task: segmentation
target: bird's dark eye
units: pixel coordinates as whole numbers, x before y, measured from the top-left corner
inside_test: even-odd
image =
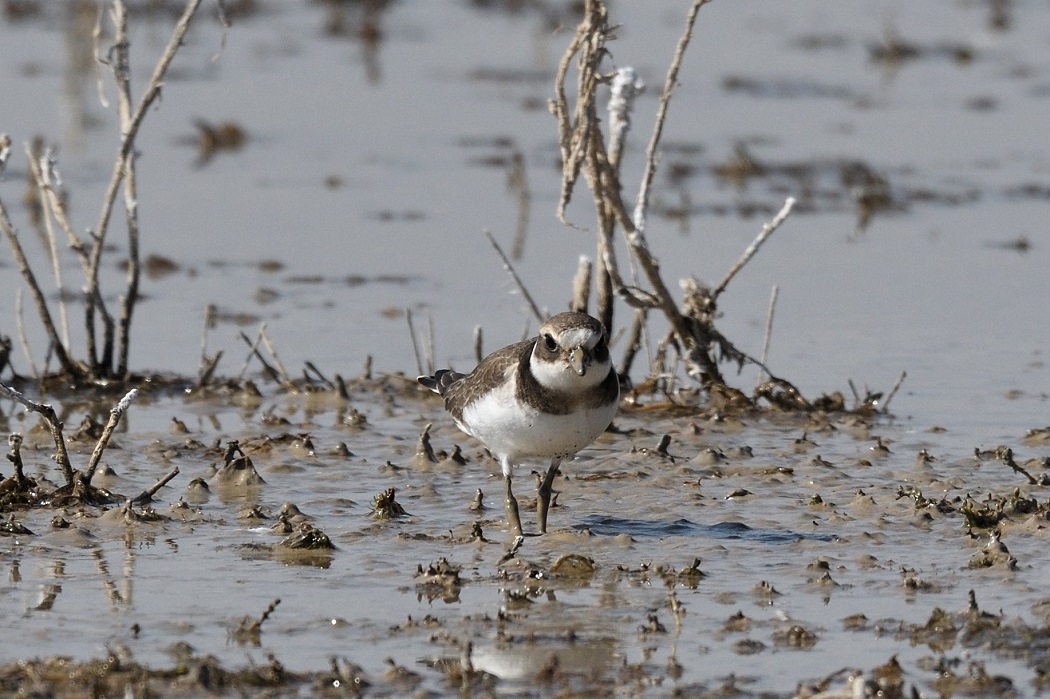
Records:
[[[543,340],[546,350],[550,352],[554,352],[558,350],[558,345],[553,336],[548,333],[543,336]]]

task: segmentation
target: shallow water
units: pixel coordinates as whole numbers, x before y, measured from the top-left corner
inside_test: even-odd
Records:
[[[960,514],[917,508],[899,489],[916,487],[928,498],[1045,493],[998,460],[974,461],[973,448],[1013,447],[1019,461],[1046,456],[1046,442],[1023,442],[1026,430],[1047,425],[1046,218],[1050,8],[1034,3],[1006,4],[1007,27],[995,26],[995,3],[715,2],[703,8],[666,124],[664,166],[685,176],[660,175],[648,236],[669,281],[692,274],[716,282],[788,195],[799,197],[799,208],[732,284],[722,300],[722,332],[757,355],[771,286],[780,287],[769,365],[811,397],[855,383],[887,391],[903,369],[909,374],[887,417],[868,427],[747,419],[737,427],[644,412],[622,414],[618,428],[566,468],[551,536],[528,539],[516,562],[498,565],[506,546],[497,467],[455,429],[435,401],[378,385],[358,388],[349,403],[369,418],[364,430],[345,426],[339,401],[292,395],[265,384],[262,406],[146,395],[133,406],[105,458],[119,478],[104,487],[135,496],[176,465],[181,473],[160,495],[159,512],[184,496],[192,507],[172,521],[128,526],[66,516],[76,530],[51,530],[51,509],[15,514],[34,536],[0,537],[2,619],[23,641],[1,645],[0,662],[59,653],[87,660],[123,643],[141,663],[166,666],[176,640],[235,667],[274,655],[293,671],[324,669],[332,655],[358,662],[382,693],[400,686],[385,657],[420,674],[423,690],[448,691],[441,674],[421,661],[461,655],[460,642],[473,642],[475,666],[506,677],[498,691],[511,695],[618,686],[659,694],[717,687],[732,673],[744,691],[782,694],[848,666],[871,672],[896,654],[909,684],[929,691],[937,676],[923,658],[977,660],[1030,694],[1047,650],[1033,641],[1030,657],[957,643],[936,650],[901,631],[901,623],[925,624],[935,607],[962,613],[972,588],[982,609],[1039,626],[1045,573],[1044,518],[1015,514],[999,524],[1018,567],[967,568],[988,537],[968,534]],[[208,352],[226,351],[218,374],[236,376],[247,350],[236,336],[263,323],[292,374],[310,360],[328,374],[357,375],[370,354],[377,373],[417,371],[402,309],[413,308],[418,331],[434,319],[437,363],[469,368],[474,325],[482,325],[488,350],[519,338],[528,316],[481,231],[489,228],[509,252],[521,209],[508,175],[518,153],[528,185],[528,233],[516,269],[542,307],[562,309],[579,254],[593,254],[593,237],[554,222],[558,188],[554,123],[544,107],[573,19],[556,5],[514,10],[434,2],[390,5],[375,18],[382,39],[375,45],[325,31],[343,11],[351,28],[366,23],[358,5],[272,5],[236,20],[222,50],[219,26],[202,15],[138,141],[144,251],[177,263],[175,273],[145,280],[132,348],[132,367],[193,376],[198,367],[205,306],[216,303],[225,320],[208,335]],[[71,33],[73,5],[55,3],[34,18],[0,20],[0,79],[6,96],[0,126],[17,144],[0,191],[26,240],[34,235],[21,207],[22,143],[39,133],[56,142],[77,226],[92,227],[115,141],[110,115],[97,104],[93,73],[75,59],[86,35]],[[650,89],[638,102],[624,182],[637,182],[656,98],[685,10],[678,2],[610,4],[621,37],[611,45],[615,65],[634,65]],[[192,500],[186,484],[221,459],[221,449],[188,446],[168,429],[175,415],[203,445],[241,439],[267,484]],[[297,504],[339,547],[331,556],[296,557],[269,528],[284,501]],[[893,205],[858,232],[855,191],[841,179],[855,160],[887,181]],[[239,122],[249,134],[244,149],[199,163],[193,120]],[[170,17],[139,17],[131,39],[139,88],[169,32]],[[443,557],[462,569],[458,594],[416,588],[415,570]],[[706,578],[673,588],[687,611],[676,628],[660,566],[683,570],[699,556]],[[416,462],[417,435],[428,422],[437,448],[462,444],[468,466]],[[597,568],[588,579],[520,576],[523,569],[546,571],[567,552],[589,556]],[[384,524],[368,518],[372,497],[392,486],[411,516]],[[261,646],[241,645],[229,631],[277,598],[282,602],[262,627]],[[741,142],[766,172],[735,183],[718,174]],[[23,452],[35,472],[57,480],[45,434]],[[872,58],[891,35],[918,52],[895,62]],[[14,292],[0,298],[5,334],[14,335]],[[19,407],[3,405],[9,430],[29,432]],[[262,439],[309,433],[316,450]],[[564,676],[536,687],[553,651]],[[654,450],[661,434],[672,434],[671,459],[631,448]],[[754,451],[712,464],[704,448]],[[813,646],[781,633],[797,624],[817,635]],[[569,218],[592,225],[582,189]],[[21,284],[13,263],[0,264],[4,289]],[[738,609],[753,621],[745,632],[725,629]],[[479,487],[490,508],[479,516],[467,509]],[[845,630],[842,620],[857,613],[870,620],[858,630]],[[260,505],[268,520],[239,519],[248,505]],[[475,519],[493,544],[469,541]],[[667,633],[641,631],[652,611]],[[77,288],[75,258],[68,254],[67,287]],[[40,355],[43,338],[30,319],[28,336]],[[64,419],[74,426],[88,408],[80,404]],[[872,456],[878,435],[893,453]],[[123,289],[113,261],[111,294]],[[807,429],[815,447],[794,444]],[[938,460],[917,466],[922,448]],[[17,349],[15,368],[30,373]]]
[[[16,516],[35,536],[5,537],[4,617],[17,621],[23,644],[5,645],[4,660],[54,653],[86,659],[125,646],[137,661],[163,667],[177,640],[232,667],[274,653],[291,672],[324,669],[330,656],[350,658],[387,692],[386,657],[418,673],[423,687],[442,692],[443,674],[419,664],[433,657],[459,658],[462,643],[473,642],[475,667],[504,678],[501,691],[527,693],[553,652],[562,660],[552,686],[651,688],[659,694],[678,688],[715,687],[732,673],[747,691],[781,694],[846,666],[870,671],[896,654],[907,684],[927,688],[936,676],[918,667],[925,657],[967,658],[1011,677],[1023,693],[1033,679],[1031,663],[955,642],[938,649],[910,641],[901,624],[924,625],[935,608],[961,613],[972,588],[982,609],[1036,624],[1030,605],[1042,599],[1042,516],[1011,516],[1000,525],[1018,566],[969,567],[988,537],[968,534],[960,514],[918,508],[898,490],[915,486],[930,498],[1010,493],[1024,482],[999,461],[976,462],[953,434],[911,434],[906,426],[882,419],[875,428],[892,453],[873,457],[874,437],[844,420],[810,426],[805,445],[797,442],[808,425],[755,419],[739,426],[625,413],[615,423],[632,434],[607,435],[566,468],[548,537],[529,537],[516,559],[500,564],[506,545],[497,465],[448,425],[435,399],[399,397],[383,406],[368,403],[369,389],[361,388],[351,398],[369,420],[365,429],[342,426],[335,410],[306,413],[304,397],[274,397],[252,412],[218,407],[187,436],[139,431],[122,435],[106,460],[118,471],[102,484],[131,496],[177,465],[182,473],[153,506],[172,519],[159,523],[111,524],[65,512],[73,531],[48,528],[55,511],[44,508]],[[187,444],[188,438],[207,444],[240,437],[266,485],[220,488],[208,471],[222,451]],[[330,553],[287,551],[271,528],[283,502],[294,502],[338,547]],[[415,434],[430,420],[435,449],[462,444],[469,463],[427,462],[417,457]],[[422,586],[415,570],[444,558],[460,569],[461,587]],[[245,615],[257,617],[275,597],[282,602],[263,627],[260,646],[238,643],[232,633]],[[393,486],[409,516],[380,523],[369,518],[372,495]],[[556,560],[569,552],[591,558],[594,571],[565,577],[554,572]],[[187,482],[198,476],[212,479],[213,493],[203,498],[186,491]],[[684,612],[678,629],[668,605],[667,575]],[[185,416],[180,398],[143,409]],[[276,431],[258,424],[264,414],[281,415],[291,423]],[[674,435],[666,456],[657,456],[654,444],[662,431]],[[480,487],[489,509],[477,514],[468,507]],[[798,625],[815,636],[801,646],[787,631]],[[859,629],[845,630],[843,620],[862,613],[867,620]],[[676,576],[698,558],[703,577]],[[285,436],[309,432],[314,452]],[[927,465],[915,464],[920,445],[937,458]],[[470,539],[474,521],[481,523],[487,542]],[[258,505],[262,518],[242,519],[248,505]],[[181,497],[193,504],[185,510],[168,510]],[[1026,652],[1044,658],[1046,649],[1035,643]],[[354,455],[334,454],[341,440]],[[651,613],[662,630],[648,632]]]

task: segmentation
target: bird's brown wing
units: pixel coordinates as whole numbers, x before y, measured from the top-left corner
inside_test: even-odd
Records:
[[[483,395],[495,385],[503,381],[508,370],[531,354],[535,341],[534,339],[513,344],[496,351],[485,357],[472,372],[449,386],[444,394],[446,410],[458,421],[462,419],[463,411]]]

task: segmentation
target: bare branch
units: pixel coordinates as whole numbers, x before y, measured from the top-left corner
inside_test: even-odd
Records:
[[[513,193],[517,193],[518,212],[515,229],[514,242],[511,253],[511,258],[519,261],[524,253],[525,242],[528,229],[531,199],[524,157],[520,150],[515,150],[511,157],[511,167],[508,174],[507,185],[509,190]]]
[[[176,476],[180,473],[179,467],[175,467],[170,471],[149,489],[145,490],[132,500],[132,503],[140,506],[148,503],[153,502],[153,497],[156,493]]]
[[[104,197],[103,204],[95,234],[98,241],[104,240],[111,212],[116,199],[117,190],[126,170],[126,161],[132,150],[138,130],[149,108],[159,95],[163,84],[163,79],[190,26],[195,13],[202,0],[187,0],[186,6],[160,59],[156,65],[147,88],[127,124],[122,124],[122,140],[116,163]],[[126,10],[122,0],[114,0],[115,13],[119,10],[126,20]],[[93,268],[97,274],[98,265],[93,256]],[[100,251],[102,242],[97,242],[95,247]],[[99,57],[100,62],[106,62]]]
[[[27,143],[26,150],[33,181],[37,188],[48,247],[48,251],[52,265],[52,272],[58,292],[59,300],[59,319],[62,331],[62,340],[67,353],[70,349],[70,333],[60,255],[54,228],[53,206],[41,173],[42,169],[35,161],[31,147]],[[45,149],[42,159],[49,162],[52,158],[50,149]]]
[[[15,230],[9,218],[6,208],[0,198],[0,229],[6,238],[20,273],[33,298],[38,313],[44,326],[50,341],[54,346],[55,353],[65,372],[71,376],[81,376],[84,372],[72,359],[62,343],[48,308],[45,297],[28,262]]]
[[[786,220],[797,201],[792,197],[788,197],[783,207],[771,221],[764,224],[762,229],[754,241],[750,244],[741,257],[726,274],[718,285],[711,293],[712,299],[717,299],[725,289],[734,276],[743,268],[758,251],[761,246],[777,229]]]
[[[646,247],[644,236],[650,193],[657,163],[657,152],[670,99],[677,81],[677,77],[685,51],[691,39],[696,19],[700,8],[711,0],[694,0],[686,19],[685,27],[677,45],[661,94],[653,131],[646,152],[646,167],[640,187],[633,220],[634,226],[633,234],[629,234],[632,246]]]
[[[555,81],[555,99],[550,103],[551,110],[558,122],[563,175],[557,214],[558,220],[570,226],[565,217],[565,211],[587,155],[593,132],[597,130],[598,121],[595,110],[596,89],[602,78],[598,70],[599,64],[605,53],[604,45],[608,31],[606,6],[599,0],[586,0],[583,18],[578,26],[572,42],[560,61]],[[577,88],[577,102],[571,119],[565,94],[565,82],[573,57],[581,51],[578,63]]]
[[[6,168],[6,164],[11,152],[11,138],[6,134],[0,134],[0,174],[1,176]]]
[[[414,354],[417,366],[417,371],[419,375],[423,375],[424,369],[416,331],[414,326],[412,310],[406,307],[406,319],[411,340]]]
[[[778,286],[774,285],[772,289],[768,310],[761,359],[763,365],[767,364],[768,352],[772,330],[778,293]],[[764,371],[760,371],[757,383],[756,385],[760,385],[763,381]]]
[[[423,346],[424,350],[424,354],[427,364],[427,370],[428,374],[433,375],[436,369],[435,362],[435,335],[433,321],[433,316],[429,308],[426,309],[427,323],[427,335]]]
[[[201,354],[200,367],[198,373],[198,380],[193,390],[201,389],[207,384],[208,378],[217,366],[217,358],[211,358],[207,356],[208,340],[209,331],[214,327],[217,310],[215,304],[208,304],[205,309],[204,322],[202,332],[200,354]],[[250,356],[246,358],[240,374],[237,378],[238,383],[243,374]],[[222,354],[221,350],[218,355]]]
[[[618,373],[623,376],[629,375],[632,365],[637,354],[640,349],[646,320],[646,311],[643,309],[637,309],[629,331],[627,337],[627,346],[624,353],[622,363]]]
[[[888,394],[882,406],[883,412],[887,412],[891,401],[901,387],[906,377],[906,371],[902,371],[895,383]]]
[[[111,410],[110,416],[88,462],[85,478],[86,482],[90,484],[103,452],[108,445],[114,431],[124,413],[138,394],[138,389],[131,389]]]
[[[546,318],[534,301],[526,288],[514,269],[513,266],[489,230],[484,232],[486,236],[500,257],[504,265],[505,270],[510,274],[513,280],[518,287],[536,319],[542,323]]]
[[[39,374],[28,343],[28,339],[25,330],[23,307],[23,290],[20,286],[16,291],[16,323],[21,347],[30,366],[31,373],[34,378],[39,378]]]
[[[279,372],[282,380],[288,388],[294,388],[294,385],[278,356],[275,348],[270,339],[266,333],[266,324],[263,323],[260,330],[262,341]]]
[[[593,272],[593,264],[590,259],[585,256],[580,256],[577,272],[573,282],[573,293],[570,305],[570,309],[574,311],[586,313],[588,308],[590,289]]]
[[[21,404],[29,410],[38,413],[48,425],[56,446],[56,452],[53,457],[60,467],[66,480],[66,485],[71,485],[73,481],[73,473],[62,431],[64,427],[51,404],[40,404],[29,399],[20,392],[0,382],[0,392]]]
[[[131,109],[129,55],[126,27],[128,14],[123,0],[114,0],[111,15],[115,28],[114,60],[109,63],[117,81],[122,140],[111,177],[106,189],[99,218],[94,232],[87,283],[88,290],[97,289],[99,284],[98,276],[109,222],[119,186],[133,169],[131,163],[135,139],[149,108],[159,96],[165,75],[190,26],[201,0],[188,0],[163,54],[156,65],[146,90],[134,110]],[[121,323],[122,360],[126,365],[127,332],[130,321],[130,311],[126,304],[133,304],[137,290],[137,270],[129,268],[129,288],[123,304]],[[94,366],[112,367],[113,339],[114,332],[111,321],[104,328],[104,347],[102,358],[90,357]],[[137,218],[133,207],[129,211],[129,249],[133,244],[137,255]],[[95,305],[90,299],[86,309],[89,316],[94,316]],[[126,188],[126,202],[134,199],[134,184],[129,192]],[[99,56],[99,62],[107,62]]]
[[[251,340],[241,331],[240,336],[249,347],[249,353],[246,358],[241,370],[237,378],[237,383],[240,383],[247,368],[249,362],[252,356],[256,357],[261,364],[264,372],[268,378],[279,383],[281,382],[281,377],[277,371],[269,364],[258,350],[258,346],[262,341],[265,329],[265,324],[262,324],[254,341]]]
[[[121,308],[119,322],[116,375],[123,378],[126,374],[129,348],[129,335],[131,320],[137,299],[140,275],[138,210],[137,205],[137,181],[135,163],[135,155],[132,150],[124,160],[125,166],[123,175],[128,247],[127,285],[125,293],[121,298]],[[126,8],[121,0],[116,0],[114,4],[113,19],[116,30],[115,44],[118,58],[112,67],[118,90],[118,114],[122,133],[130,128],[132,117],[132,102],[130,82],[130,60],[128,48]]]

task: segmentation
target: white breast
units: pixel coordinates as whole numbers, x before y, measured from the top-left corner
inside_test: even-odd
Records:
[[[507,456],[512,464],[529,457],[540,458],[569,457],[588,445],[606,429],[614,416],[618,406],[616,400],[607,406],[583,410],[565,415],[550,415],[519,404],[515,398],[516,381],[512,380],[467,407],[459,424],[460,428],[480,440],[498,457]]]

